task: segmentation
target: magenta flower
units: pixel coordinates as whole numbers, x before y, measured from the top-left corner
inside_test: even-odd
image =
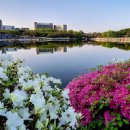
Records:
[[[125,62],[127,63],[121,63],[113,64],[106,66],[101,69],[94,72],[88,73],[90,74],[85,74],[76,78],[71,82],[68,84],[67,88],[69,88],[70,92],[69,96],[70,96],[71,105],[75,108],[76,112],[81,112],[84,116],[85,117],[81,120],[84,125],[88,125],[95,120],[99,120],[99,119],[101,115],[104,119],[104,126],[109,122],[113,120],[116,117],[111,115],[111,112],[118,113],[120,114],[122,118],[127,120],[130,121],[130,62]]]

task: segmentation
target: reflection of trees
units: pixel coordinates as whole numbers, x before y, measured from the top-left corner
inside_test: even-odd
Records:
[[[49,43],[39,44],[36,46],[39,48],[57,48],[66,46],[67,47],[72,48],[77,46],[80,47],[84,45],[84,43],[78,42],[71,42],[73,43],[67,42],[47,42]]]
[[[89,44],[96,45],[100,45],[104,47],[111,48],[115,48],[113,47],[125,50],[130,50],[130,43],[120,43],[106,42],[89,42]]]
[[[122,43],[115,43],[108,42],[100,44],[105,47],[112,48],[114,47],[125,50],[130,50],[130,44],[128,43],[123,44],[125,43],[120,44]]]
[[[39,44],[41,45],[38,44],[36,48],[37,48],[37,54],[42,53],[46,53],[51,52],[49,53],[58,52],[67,52],[67,47],[72,48],[78,46],[79,47],[83,46],[83,43],[80,42],[80,43],[75,42],[77,43],[70,43],[64,42],[66,43],[61,42],[63,43],[57,42],[49,42],[45,44]]]
[[[85,44],[90,44],[94,46],[96,45],[100,45],[104,47],[111,48],[115,47],[121,49],[126,50],[130,50],[130,44],[128,43],[118,43],[104,42],[100,42],[90,41],[86,43],[80,42],[56,42],[40,43],[21,43],[23,44],[19,43],[13,43],[12,45],[12,43],[9,45],[0,46],[0,49],[5,48],[9,48],[7,47],[11,48],[24,49],[36,48],[40,49],[44,49],[51,48],[56,49],[66,47],[70,48],[77,47],[81,47]]]
[[[67,47],[71,48],[76,47],[80,47],[84,45],[84,43],[80,42],[71,42],[73,43],[67,42],[49,42],[47,43],[21,43],[23,44],[19,43],[15,43],[8,46],[9,45],[5,46],[7,45],[3,46],[1,46],[0,49],[5,48],[9,48],[7,47],[11,48],[24,49],[34,48],[41,49],[45,49],[52,48],[56,50],[60,50],[58,49]]]

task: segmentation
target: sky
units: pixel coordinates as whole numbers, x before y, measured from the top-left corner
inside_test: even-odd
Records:
[[[82,30],[86,32],[101,32],[111,30],[118,30],[130,27],[130,0],[0,0],[0,19],[2,19],[4,25],[13,25],[17,27],[28,27],[32,29],[34,28],[34,22],[52,22],[55,24],[67,24],[69,30],[73,29],[74,30]]]

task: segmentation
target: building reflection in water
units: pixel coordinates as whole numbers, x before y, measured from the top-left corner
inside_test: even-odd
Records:
[[[1,50],[2,54],[8,52],[18,51],[17,50],[17,48],[2,48]]]
[[[45,54],[59,52],[64,52],[62,53],[67,52],[67,47],[63,47],[51,48],[42,48],[38,47],[40,48],[36,48],[36,54]],[[5,48],[7,47],[3,48],[0,49],[2,54],[9,52],[13,52],[18,50],[22,48],[15,48],[17,47],[13,48]],[[28,50],[32,48],[27,47],[29,48],[23,48],[24,50]]]
[[[57,52],[67,52],[67,47],[59,47],[55,48],[37,48],[36,50],[37,54],[43,54],[44,53],[45,54]]]

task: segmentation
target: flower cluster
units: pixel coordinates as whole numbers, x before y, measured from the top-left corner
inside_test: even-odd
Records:
[[[130,124],[129,126],[130,120],[130,62],[128,61],[123,63],[122,62],[108,65],[88,74],[84,74],[84,75],[78,77],[68,84],[67,88],[69,88],[70,92],[69,96],[70,96],[71,105],[75,108],[76,112],[80,112],[85,116],[82,120],[82,124],[86,125],[89,128],[103,129],[107,128],[110,129],[114,128],[118,129],[120,127],[125,129],[130,128]]]
[[[67,130],[76,129],[76,128],[78,124],[77,119],[80,118],[80,115],[76,113],[74,109],[70,106],[69,98],[68,93],[69,95],[69,90],[67,89],[63,90],[59,88],[61,81],[52,77],[49,77],[46,75],[33,74],[30,68],[28,67],[22,67],[21,65],[21,61],[18,61],[20,60],[14,62],[11,57],[6,55],[1,55],[3,56],[0,56],[0,95],[1,95],[0,100],[0,129],[15,130],[26,130],[26,129],[30,130],[34,129],[43,130]]]

